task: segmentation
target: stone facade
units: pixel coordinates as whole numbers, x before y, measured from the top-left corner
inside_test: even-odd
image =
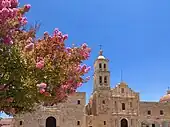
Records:
[[[69,97],[67,102],[50,107],[45,107],[41,106],[37,111],[31,114],[26,114],[15,117],[15,127],[170,127],[170,102],[167,101],[163,102],[141,102],[139,97],[139,93],[135,92],[131,89],[128,86],[125,82],[121,82],[117,84],[115,88],[110,88],[110,74],[108,65],[108,61],[102,54],[101,50],[99,56],[95,62],[94,67],[94,85],[93,92],[89,100],[89,104],[86,104],[86,96],[84,92],[77,92],[73,95]]]
[[[0,119],[0,127],[12,127],[14,123],[15,123],[13,118],[2,118],[4,119]]]

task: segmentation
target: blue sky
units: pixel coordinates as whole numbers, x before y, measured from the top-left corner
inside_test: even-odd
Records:
[[[29,21],[29,25],[38,22],[42,25],[37,35],[40,36],[46,31],[52,32],[54,28],[58,28],[65,33],[69,34],[69,38],[66,42],[67,45],[74,43],[78,45],[87,42],[92,49],[91,57],[86,63],[91,66],[92,66],[98,54],[99,48],[99,44],[103,45],[104,55],[110,60],[111,82],[111,86],[114,87],[120,80],[120,70],[123,69],[123,80],[135,91],[140,93],[141,100],[153,101],[157,101],[165,94],[167,89],[170,84],[170,12],[170,0],[159,1],[161,0],[51,0],[47,1],[43,0],[23,0],[25,1],[20,1],[21,5],[29,3],[33,6],[27,16]],[[79,90],[87,92],[87,100],[92,92],[93,83],[91,79],[90,81],[82,86]],[[89,74],[91,77],[93,73],[93,68]]]

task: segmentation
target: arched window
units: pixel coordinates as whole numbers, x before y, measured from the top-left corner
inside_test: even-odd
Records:
[[[77,104],[79,105],[80,104],[80,100],[77,100]]]
[[[77,121],[77,125],[80,125],[80,121]]]
[[[47,118],[46,121],[46,127],[56,127],[56,119],[53,117],[51,116]]]
[[[20,125],[24,124],[22,123],[24,122],[20,121]]]
[[[106,125],[106,121],[104,121],[104,125]]]
[[[106,69],[106,64],[104,64],[104,69]]]
[[[104,79],[104,83],[107,83],[107,76],[105,76]]]
[[[121,127],[128,127],[128,121],[126,119],[122,119],[121,122]]]
[[[122,103],[122,110],[125,110],[125,103]]]
[[[101,85],[102,81],[102,76],[99,76],[99,82]]]
[[[99,64],[99,69],[103,68],[102,67],[102,64],[100,62]]]

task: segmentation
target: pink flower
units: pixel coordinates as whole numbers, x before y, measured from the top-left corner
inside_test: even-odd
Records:
[[[47,87],[47,84],[45,83],[41,83],[36,85],[38,86],[36,87],[42,88],[43,88],[43,89]]]
[[[36,63],[36,68],[41,69],[44,67],[44,60],[42,60]]]
[[[16,8],[18,5],[18,0],[11,0],[11,6],[12,8]]]
[[[68,34],[64,34],[66,35],[63,35],[63,40],[67,40],[68,38]]]
[[[3,13],[4,18],[7,18],[9,14],[9,10],[7,8],[3,8],[2,11],[2,15]]]
[[[28,5],[24,5],[24,11],[27,12],[30,10],[31,6],[30,4],[26,4]]]
[[[56,28],[55,27],[53,36],[57,36],[59,31],[59,30],[60,29]]]
[[[88,45],[85,43],[83,44],[82,45],[83,50],[84,49],[87,48]]]
[[[82,82],[81,82],[77,84],[77,88],[78,87],[82,86]]]
[[[22,25],[26,25],[27,23],[28,22],[26,17],[22,17],[21,23]]]
[[[7,8],[11,6],[11,1],[5,0],[3,1],[2,2],[2,6]]]
[[[87,73],[91,68],[92,67],[88,67],[85,69],[85,73]]]
[[[31,51],[34,47],[34,43],[29,43],[29,44],[25,46],[25,51]]]
[[[60,87],[64,90],[66,90],[70,87],[67,85],[63,85]]]
[[[87,67],[86,65],[82,65],[81,70],[83,73],[84,73]]]
[[[40,93],[43,94],[45,91],[45,89],[40,89]]]
[[[4,43],[7,44],[13,44],[13,42],[10,37],[6,37],[4,38],[3,39]]]
[[[46,96],[50,96],[52,95],[48,92],[47,92],[42,93]]]
[[[90,80],[90,76],[89,76],[85,78],[87,79],[85,80]]]
[[[69,52],[71,52],[71,48],[70,47],[66,47],[66,51]]]

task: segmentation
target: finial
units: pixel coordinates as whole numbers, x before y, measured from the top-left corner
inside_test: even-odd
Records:
[[[167,94],[170,94],[170,87],[168,86]]]
[[[123,71],[121,69],[121,82],[123,82]]]
[[[100,47],[99,55],[102,56],[103,54],[102,45],[99,45]]]

